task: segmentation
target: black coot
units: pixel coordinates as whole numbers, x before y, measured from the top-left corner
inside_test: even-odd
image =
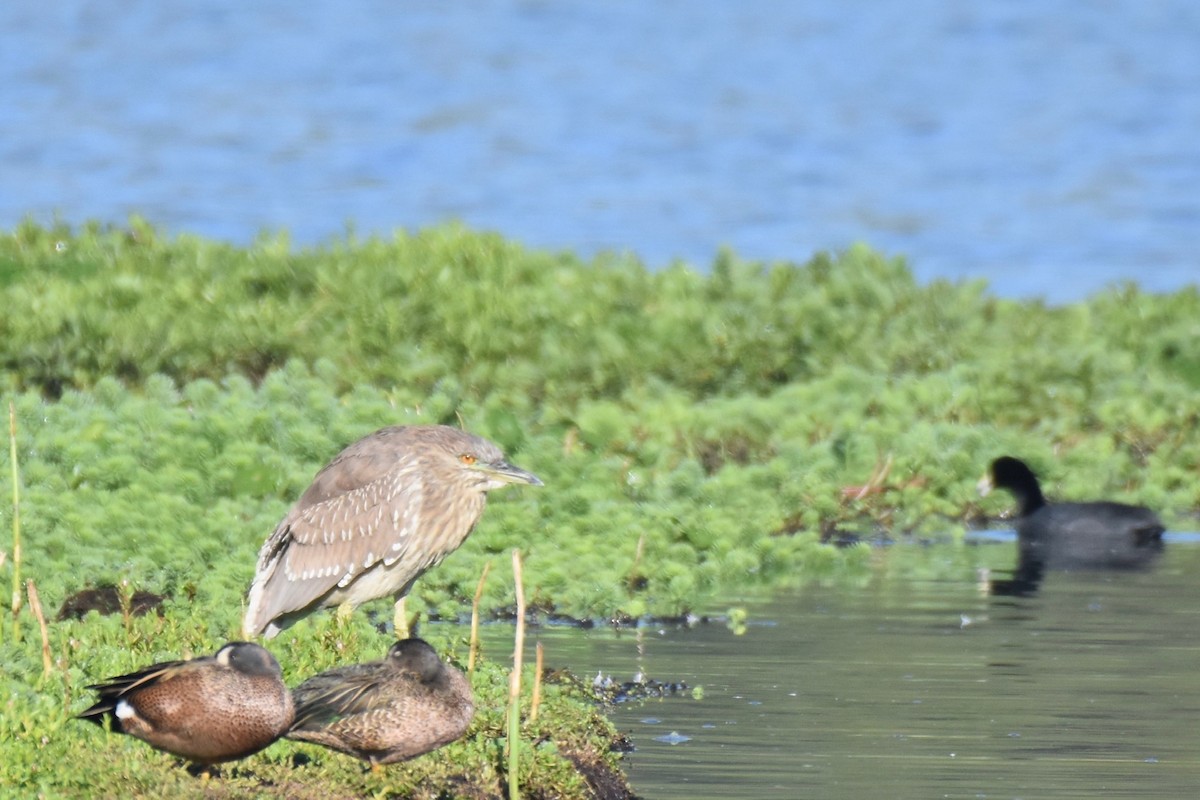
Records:
[[[1019,504],[1016,523],[1020,552],[1020,562],[1040,574],[1041,568],[1056,569],[1134,569],[1145,566],[1161,552],[1164,527],[1156,514],[1147,508],[1107,501],[1048,503],[1042,493],[1036,475],[1023,461],[1005,455],[993,461],[988,474],[979,484],[980,493],[985,494],[992,488],[1003,488],[1011,492]]]

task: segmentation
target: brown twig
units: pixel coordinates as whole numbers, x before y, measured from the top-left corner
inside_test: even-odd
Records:
[[[63,714],[69,714],[72,701],[72,692],[71,673],[69,668],[70,662],[70,653],[72,641],[69,637],[63,641],[62,650],[62,654],[58,662],[58,666],[61,672],[64,686],[64,697]]]
[[[535,670],[532,691],[531,707],[528,719],[529,724],[535,722],[537,717],[538,711],[540,705],[544,656],[542,643],[539,640],[536,644],[536,651]]]
[[[639,567],[643,556],[645,540],[645,533],[643,532],[639,536],[635,552],[635,557],[626,579],[627,586],[630,591],[637,590],[640,576]]]
[[[877,493],[882,490],[884,482],[890,474],[893,463],[893,457],[890,452],[882,462],[877,462],[867,483],[859,486],[844,487],[841,492],[843,499],[856,501],[862,499],[868,495]]]
[[[27,593],[30,607],[39,625],[41,634],[44,675],[49,675],[53,669],[53,662],[47,625],[45,619],[37,590],[33,579],[29,579],[26,584]]]

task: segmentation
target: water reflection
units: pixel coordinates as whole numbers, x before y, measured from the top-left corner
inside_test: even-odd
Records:
[[[1055,553],[1043,546],[1046,542],[1017,537],[1017,563],[1007,578],[992,578],[988,569],[983,570],[983,584],[992,595],[1029,597],[1036,593],[1048,572],[1076,571],[1101,576],[1106,572],[1122,572],[1151,571],[1156,565],[1164,549],[1161,528],[1150,537],[1130,542],[1129,546],[1122,545],[1105,548],[1086,548],[1079,558],[1072,552]]]
[[[546,647],[547,663],[590,675],[600,672],[625,680],[636,674],[702,688],[701,700],[686,693],[614,708],[611,716],[637,747],[627,761],[634,787],[646,798],[945,797],[1185,797],[1200,781],[1194,672],[1200,643],[1194,575],[1200,565],[1200,547],[1173,541],[1154,571],[1111,573],[1045,573],[1034,596],[991,596],[978,590],[974,568],[998,570],[1013,563],[1012,543],[987,543],[957,548],[892,548],[880,552],[876,575],[865,588],[807,588],[782,597],[745,603],[750,618],[744,636],[718,624],[630,631],[551,629],[533,631]],[[494,657],[510,646],[511,628],[495,628],[484,643]]]

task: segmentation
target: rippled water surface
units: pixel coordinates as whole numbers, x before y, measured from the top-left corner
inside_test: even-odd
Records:
[[[694,798],[1177,798],[1194,796],[1200,781],[1200,694],[1196,678],[1200,654],[1200,545],[1172,542],[1155,571],[1129,574],[1050,574],[1031,598],[991,597],[981,592],[975,568],[1012,566],[1011,542],[917,553],[881,552],[876,576],[864,587],[811,588],[763,602],[748,602],[749,624],[740,636],[721,623],[627,631],[538,629],[548,664],[625,681],[636,675],[703,688],[700,700],[689,692],[659,700],[617,705],[612,717],[637,748],[626,760],[636,791],[650,800]],[[488,652],[502,654],[512,635],[511,628],[488,631]]]
[[[387,2],[377,0],[89,2],[0,2],[0,27],[9,32],[0,61],[0,228],[26,217],[122,221],[135,212],[170,230],[246,242],[262,230],[289,229],[296,243],[325,242],[351,222],[364,233],[416,227],[454,218],[545,248],[631,251],[656,267],[678,256],[705,267],[724,243],[748,258],[798,260],[859,241],[908,257],[919,277],[987,277],[999,293],[1071,300],[1119,279],[1136,279],[1149,289],[1173,289],[1197,280],[1196,232],[1200,224],[1200,5],[1190,0],[1121,0],[1084,4],[1054,0],[861,2],[746,0]]]

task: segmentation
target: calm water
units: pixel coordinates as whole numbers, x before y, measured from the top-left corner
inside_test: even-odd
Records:
[[[742,636],[719,624],[634,632],[539,630],[549,664],[626,680],[636,674],[703,687],[703,699],[681,696],[616,706],[613,719],[637,746],[626,762],[636,790],[649,800],[748,798],[1177,798],[1194,796],[1200,787],[1200,702],[1196,679],[1200,650],[1200,546],[1175,542],[1153,573],[1107,575],[1051,574],[1032,598],[993,598],[980,593],[973,566],[1011,566],[1014,545],[992,543],[957,551],[881,552],[875,577],[867,587],[814,589],[747,605],[751,622]],[[486,644],[493,656],[511,646],[511,628],[490,630]],[[947,577],[918,579],[912,573]]]
[[[0,4],[0,28],[8,32],[0,60],[0,229],[25,218],[117,221],[137,212],[169,230],[247,242],[260,231],[287,228],[300,245],[326,241],[353,222],[361,232],[387,232],[456,218],[545,248],[633,251],[654,267],[679,256],[703,268],[723,243],[749,258],[798,260],[860,240],[908,258],[919,277],[987,277],[999,293],[1072,300],[1118,279],[1136,279],[1152,290],[1174,289],[1197,280],[1196,232],[1200,227],[1200,5],[1190,0],[1111,0],[1083,5],[1056,0],[867,2],[487,0],[468,2],[141,0],[120,3],[7,1]]]

